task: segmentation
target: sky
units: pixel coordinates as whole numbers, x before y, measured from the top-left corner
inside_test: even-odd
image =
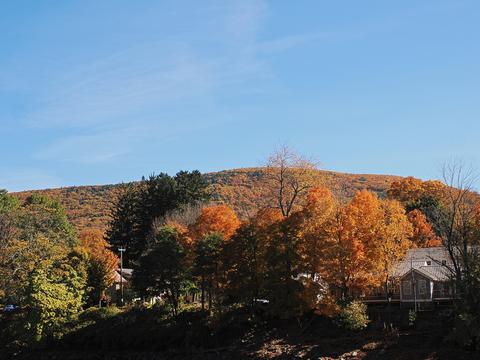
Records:
[[[439,179],[442,163],[453,158],[462,159],[476,168],[479,164],[480,104],[480,2],[475,0],[333,1],[320,0],[282,1],[246,0],[193,1],[67,0],[1,0],[0,8],[0,187],[13,191],[76,185],[127,182],[154,173],[198,169],[203,172],[261,165],[274,148],[284,143],[300,153],[319,159],[324,169],[343,172],[409,175],[425,179]]]

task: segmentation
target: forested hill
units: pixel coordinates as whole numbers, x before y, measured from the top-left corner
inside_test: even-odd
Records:
[[[60,201],[65,208],[72,223],[80,230],[89,227],[104,230],[109,220],[110,210],[122,190],[122,184],[116,185],[82,186],[66,187],[62,188],[20,192],[13,194],[23,200],[33,193],[40,193]],[[262,168],[244,168],[211,173],[205,175],[210,185],[214,201],[230,204],[241,216],[253,212],[259,205],[260,195],[265,186],[265,178]],[[320,170],[314,175],[319,184],[324,184],[332,189],[337,194],[344,197],[351,197],[357,190],[366,189],[373,191],[383,198],[391,182],[400,178],[394,176],[378,175],[348,174]]]

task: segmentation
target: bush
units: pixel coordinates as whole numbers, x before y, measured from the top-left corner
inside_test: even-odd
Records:
[[[92,307],[87,309],[79,314],[79,320],[83,322],[86,321],[93,321],[95,322],[115,316],[122,312],[122,311],[115,306],[111,306],[102,308]]]
[[[416,311],[412,310],[409,310],[408,316],[409,326],[412,327],[414,326],[416,321],[417,315]]]
[[[336,323],[340,326],[346,329],[351,330],[360,330],[366,328],[370,321],[367,314],[367,306],[361,302],[353,301],[348,304],[342,307],[336,318]]]

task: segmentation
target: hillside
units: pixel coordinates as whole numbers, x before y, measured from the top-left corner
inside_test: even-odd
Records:
[[[79,186],[20,192],[13,194],[23,200],[33,193],[40,193],[60,201],[65,208],[71,222],[80,230],[87,227],[105,229],[109,220],[110,210],[122,190],[122,185]],[[244,168],[205,174],[215,201],[229,204],[243,217],[252,212],[259,206],[259,198],[265,183],[264,173],[261,168]],[[338,195],[344,197],[351,197],[357,190],[366,189],[375,192],[383,198],[391,182],[400,177],[382,175],[350,174],[318,170],[315,175],[319,184],[324,184],[333,190]]]

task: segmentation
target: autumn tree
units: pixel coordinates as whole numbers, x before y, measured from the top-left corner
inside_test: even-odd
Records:
[[[318,275],[323,259],[327,235],[328,237],[328,224],[334,215],[336,208],[336,202],[330,190],[324,187],[316,187],[309,190],[306,202],[301,213],[301,222],[299,225],[303,240],[302,245],[302,257],[306,265],[306,269],[312,278]]]
[[[404,207],[397,200],[387,200],[382,202],[383,220],[381,236],[378,240],[378,244],[380,251],[380,258],[378,259],[381,265],[381,279],[384,285],[386,295],[389,296],[390,289],[389,287],[391,278],[390,277],[393,272],[394,268],[405,256],[408,249],[412,247],[411,239],[413,232],[413,228],[406,215]]]
[[[374,275],[379,273],[382,268],[380,261],[382,253],[381,248],[379,245],[379,240],[382,236],[382,230],[384,218],[384,214],[381,202],[375,194],[366,190],[358,191],[346,208],[346,216],[348,233],[352,242],[360,244],[363,249],[363,260],[361,268],[363,271],[365,283],[373,286],[378,285],[378,278]]]
[[[85,268],[85,259],[82,253],[73,251],[64,258],[45,261],[38,266],[31,272],[26,289],[26,300],[25,305],[30,309],[25,319],[25,327],[31,338],[37,341],[41,340],[46,337],[56,337],[64,332],[63,326],[70,321],[72,321],[83,306],[87,278]]]
[[[76,235],[75,230],[68,220],[65,210],[58,201],[49,198],[38,194],[33,194],[27,198],[22,207],[22,211],[19,215],[18,224],[20,231],[18,235],[20,239],[28,241],[39,235],[42,235],[52,240],[69,247],[73,247],[79,244]]]
[[[447,186],[443,183],[437,180],[432,180],[424,181],[412,177],[408,177],[397,181],[392,182],[387,192],[390,199],[395,199],[401,202],[405,207],[408,213],[418,209],[425,217],[425,219],[432,227],[433,232],[438,236],[441,232],[439,220],[443,217],[442,210],[446,198]],[[418,225],[424,230],[428,230],[422,223],[422,217],[415,211],[409,219],[417,222],[412,225]],[[432,244],[437,243],[432,237]]]
[[[221,234],[223,238],[227,240],[231,238],[240,225],[240,222],[235,213],[231,208],[226,205],[215,205],[202,208],[201,213],[191,228],[192,237],[200,239],[212,233],[216,233]]]
[[[18,201],[4,190],[0,190],[0,299],[5,297],[11,284],[11,280],[9,264],[13,265],[15,253],[10,250],[15,238],[16,226],[16,218],[15,214],[19,206]]]
[[[265,283],[267,294],[272,303],[272,311],[283,317],[295,316],[304,309],[305,305],[303,295],[304,284],[300,276],[304,269],[301,259],[302,237],[298,226],[301,222],[300,210],[305,201],[308,191],[315,183],[314,177],[316,168],[315,164],[284,146],[275,152],[267,159],[266,170],[266,206],[278,209],[284,219],[271,226],[267,242],[267,253],[266,260],[267,264],[266,283]]]
[[[410,238],[412,233],[412,227],[406,215],[403,207],[399,202],[391,200],[382,201],[373,193],[364,190],[357,193],[347,206],[337,205],[332,217],[327,221],[324,245],[324,257],[321,262],[322,276],[328,283],[339,290],[341,298],[346,298],[356,292],[366,292],[369,288],[384,284],[388,293],[389,276],[395,265],[404,255],[411,246]]]
[[[441,246],[441,239],[438,237],[433,229],[433,227],[427,219],[425,215],[418,209],[415,209],[409,212],[408,212],[407,216],[413,228],[413,231],[411,239],[413,245],[420,248]]]
[[[364,288],[367,284],[368,272],[366,268],[365,252],[364,245],[352,230],[351,221],[349,218],[350,214],[342,205],[336,207],[334,212],[326,225],[326,241],[323,252],[324,256],[321,263],[320,269],[320,273],[322,277],[333,290],[339,291],[341,299],[346,299],[352,290]]]
[[[113,284],[115,271],[117,269],[119,261],[117,256],[110,250],[110,246],[104,238],[104,234],[100,230],[94,229],[86,229],[80,235],[80,241],[81,245],[86,251],[88,259],[88,280],[87,284],[88,288],[88,300],[90,304],[99,303],[102,298],[104,297],[106,289]]]
[[[387,191],[389,198],[394,199],[406,204],[415,202],[426,196],[437,198],[441,198],[445,189],[445,185],[441,182],[437,180],[422,181],[413,177],[407,177],[400,180],[392,182],[389,189]]]
[[[22,304],[25,299],[25,290],[32,272],[43,263],[47,261],[53,261],[64,258],[78,243],[74,229],[68,221],[64,211],[58,202],[36,194],[30,197],[21,205],[15,205],[13,209],[0,211],[0,218],[3,224],[8,224],[8,232],[3,232],[0,242],[2,250],[0,256],[0,269],[2,281],[3,295],[11,301]],[[4,205],[8,201],[3,201]]]
[[[312,187],[314,183],[314,172],[317,168],[315,163],[296,153],[287,147],[283,146],[269,156],[266,163],[267,192],[266,197],[269,206],[278,208],[284,217],[288,217],[299,205],[303,201],[308,189]]]

